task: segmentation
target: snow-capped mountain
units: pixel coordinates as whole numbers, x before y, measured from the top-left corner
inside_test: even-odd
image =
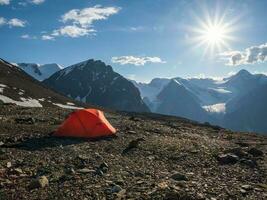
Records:
[[[151,87],[150,84],[140,83],[134,85],[139,88],[142,98],[149,107],[151,111],[166,114],[181,116],[185,116],[199,121],[203,121],[203,115],[201,114],[196,116],[192,111],[199,110],[196,105],[197,105],[209,115],[208,121],[219,125],[223,125],[226,127],[230,127],[230,122],[226,123],[229,114],[235,112],[241,112],[240,106],[244,112],[244,106],[242,107],[240,102],[245,98],[250,99],[248,104],[253,104],[253,99],[257,99],[256,96],[249,96],[249,94],[256,91],[263,86],[267,84],[267,76],[260,74],[252,74],[245,70],[241,70],[237,74],[220,80],[216,80],[207,78],[203,79],[193,78],[185,79],[177,77],[178,78],[164,80],[166,84],[161,87]],[[194,101],[188,100],[189,93],[193,97]],[[187,116],[183,112],[184,108],[187,108]],[[187,101],[182,102],[181,99],[186,97]],[[195,108],[192,110],[190,109],[190,105]],[[238,117],[235,122],[238,124]],[[169,92],[164,92],[165,88]],[[174,82],[179,83],[175,86]],[[239,114],[235,114],[236,117]],[[251,130],[248,127],[247,130]]]
[[[17,63],[16,65],[23,70],[28,74],[36,79],[40,81],[44,81],[43,80],[48,78],[53,74],[58,71],[62,69],[63,68],[59,65],[55,63],[50,64],[46,64],[42,65],[34,63]]]
[[[182,84],[177,80],[176,79],[172,79],[162,90],[158,95],[157,97],[159,101],[159,103],[156,109],[157,114],[158,113],[177,116],[188,118],[190,119],[199,121],[204,122],[208,120],[208,115],[199,103],[198,98],[192,93]]]
[[[47,107],[45,106],[54,107],[72,108],[75,109],[81,107],[81,104],[78,103],[69,98],[67,98],[45,87],[41,83],[30,76],[21,69],[12,64],[0,59],[0,104],[3,103],[14,104],[19,106],[28,107]]]
[[[230,129],[242,131],[252,131],[262,133],[267,133],[267,96],[267,83],[266,83],[254,89],[242,96],[237,97],[234,101],[230,101],[227,105],[227,107],[235,108],[225,114],[222,125]]]
[[[91,59],[71,66],[61,70],[52,75],[51,77],[43,81],[45,85],[76,100],[114,109],[131,111],[142,112],[148,112],[149,110],[145,103],[143,101],[141,97],[138,89],[129,81],[119,74],[113,71],[112,67],[98,60]]]
[[[131,80],[135,86],[139,89],[141,96],[146,104],[148,105],[151,111],[156,111],[157,106],[156,106],[158,101],[157,96],[161,91],[170,81],[170,79],[162,78],[156,78],[152,80],[151,81],[151,82],[147,84],[145,83],[137,82],[133,80]]]

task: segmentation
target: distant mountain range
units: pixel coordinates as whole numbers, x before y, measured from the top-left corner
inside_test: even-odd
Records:
[[[43,80],[48,78],[53,74],[58,71],[62,69],[63,68],[59,65],[54,63],[50,64],[38,65],[40,64],[32,63],[18,63],[14,65],[16,65],[23,70],[28,74],[36,79],[40,81],[44,81]]]
[[[84,102],[105,107],[119,110],[141,112],[149,112],[149,109],[143,101],[141,97],[138,89],[128,80],[119,74],[113,71],[112,67],[98,60],[91,59],[86,61],[76,64],[61,70],[55,73],[50,77],[42,82],[49,87],[73,99]]]
[[[241,70],[235,75],[220,80],[191,78],[191,79],[176,78],[170,79],[154,79],[149,83],[138,83],[134,81],[135,86],[139,88],[142,98],[153,112],[170,115],[180,116],[195,120],[202,122],[208,122],[236,130],[247,131],[267,132],[267,125],[263,122],[267,120],[267,76],[260,74],[256,74],[254,75],[245,70]]]
[[[140,83],[128,80],[119,74],[113,71],[112,67],[100,61],[91,59],[63,69],[59,65],[55,64],[42,65],[21,63],[17,64],[21,74],[24,71],[39,81],[43,80],[43,84],[64,95],[74,100],[119,110],[142,112],[147,112],[151,111],[157,113],[183,117],[202,122],[207,122],[238,131],[254,131],[263,133],[267,133],[267,76],[260,74],[252,74],[245,70],[240,71],[234,75],[220,80],[216,80],[208,78],[192,78],[186,79],[178,77],[170,79],[162,78],[155,78],[149,83]],[[0,82],[0,91],[11,92],[6,88],[5,84]],[[21,98],[16,96],[15,99]],[[67,100],[64,100],[65,105]],[[42,91],[38,97],[41,96]]]

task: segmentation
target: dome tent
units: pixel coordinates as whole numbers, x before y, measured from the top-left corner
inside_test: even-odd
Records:
[[[114,135],[116,131],[114,127],[108,122],[104,115],[102,111],[95,109],[81,109],[83,110],[78,110],[71,113],[68,117],[54,133],[53,135],[55,136],[62,137],[73,137],[90,138],[94,138]]]

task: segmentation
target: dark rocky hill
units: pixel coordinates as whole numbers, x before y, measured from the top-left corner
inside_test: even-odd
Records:
[[[139,92],[137,88],[129,81],[117,73],[113,71],[112,67],[107,65],[100,61],[96,61],[91,59],[71,66],[57,72],[49,78],[43,81],[44,84],[53,89],[59,92],[76,100],[96,105],[114,109],[121,110],[141,112],[149,112],[148,108],[142,100]]]

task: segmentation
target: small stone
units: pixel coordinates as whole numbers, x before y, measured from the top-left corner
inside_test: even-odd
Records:
[[[108,168],[106,167],[104,167],[100,170],[104,173],[107,173],[108,172]]]
[[[227,151],[227,153],[231,153],[241,158],[248,156],[247,155],[247,154],[242,148],[238,147],[236,148],[234,148]]]
[[[38,188],[43,188],[49,185],[49,182],[46,176],[41,176],[32,181],[31,185],[30,183],[30,187],[31,189]]]
[[[124,189],[123,189],[116,194],[117,196],[117,200],[120,199],[125,199],[126,190]]]
[[[96,169],[96,174],[100,176],[103,176],[104,174],[104,172],[102,170],[98,169],[97,171]]]
[[[0,155],[2,155],[6,153],[6,152],[4,149],[0,149]]]
[[[251,185],[242,185],[241,188],[245,190],[252,190],[253,189]]]
[[[188,179],[185,175],[178,172],[174,173],[172,176],[171,174],[171,178],[177,181],[187,181]]]
[[[71,168],[67,170],[67,173],[70,174],[75,174],[75,170],[72,168]]]
[[[136,134],[136,131],[133,131],[131,130],[127,132],[130,134]]]
[[[227,154],[223,154],[218,156],[218,158],[217,158],[220,164],[234,164],[238,162],[239,158],[239,157],[233,154],[229,154],[231,153]]]
[[[0,146],[3,146],[4,144],[4,142],[0,141]]]
[[[120,186],[115,184],[111,189],[112,194],[113,193],[117,193],[121,191],[122,189]]]
[[[89,173],[93,173],[96,171],[91,169],[85,168],[77,170],[78,173],[83,173],[84,174]]]
[[[119,179],[115,181],[115,183],[121,186],[125,184],[124,180],[123,179]]]
[[[77,158],[83,161],[86,161],[88,158],[87,157],[82,155],[78,155]]]
[[[101,168],[105,168],[103,167],[108,168],[109,167],[107,163],[105,162],[104,162],[98,167]]]
[[[18,168],[15,168],[14,171],[19,174],[22,174],[23,173],[22,169]]]
[[[246,165],[252,168],[256,167],[257,166],[257,162],[253,160],[245,159],[241,159],[240,162],[241,164]]]
[[[267,184],[259,184],[257,185],[267,191]]]
[[[12,165],[11,162],[7,162],[6,166],[7,168],[11,168]]]
[[[168,188],[168,183],[164,181],[164,182],[159,183],[158,186],[161,190],[162,189]]]
[[[255,157],[263,156],[264,153],[262,153],[264,152],[256,148],[252,148],[247,152],[250,154],[254,156]]]
[[[133,149],[138,147],[141,141],[145,141],[145,139],[143,138],[137,138],[137,139],[130,141],[128,145],[123,151],[122,153],[124,154],[128,152]]]
[[[196,198],[196,199],[200,200],[204,200],[205,198],[204,194],[200,193],[197,193]]]
[[[102,160],[103,158],[97,151],[95,154],[96,158]]]
[[[242,194],[246,194],[248,192],[246,190],[242,189],[240,189],[240,191]]]

